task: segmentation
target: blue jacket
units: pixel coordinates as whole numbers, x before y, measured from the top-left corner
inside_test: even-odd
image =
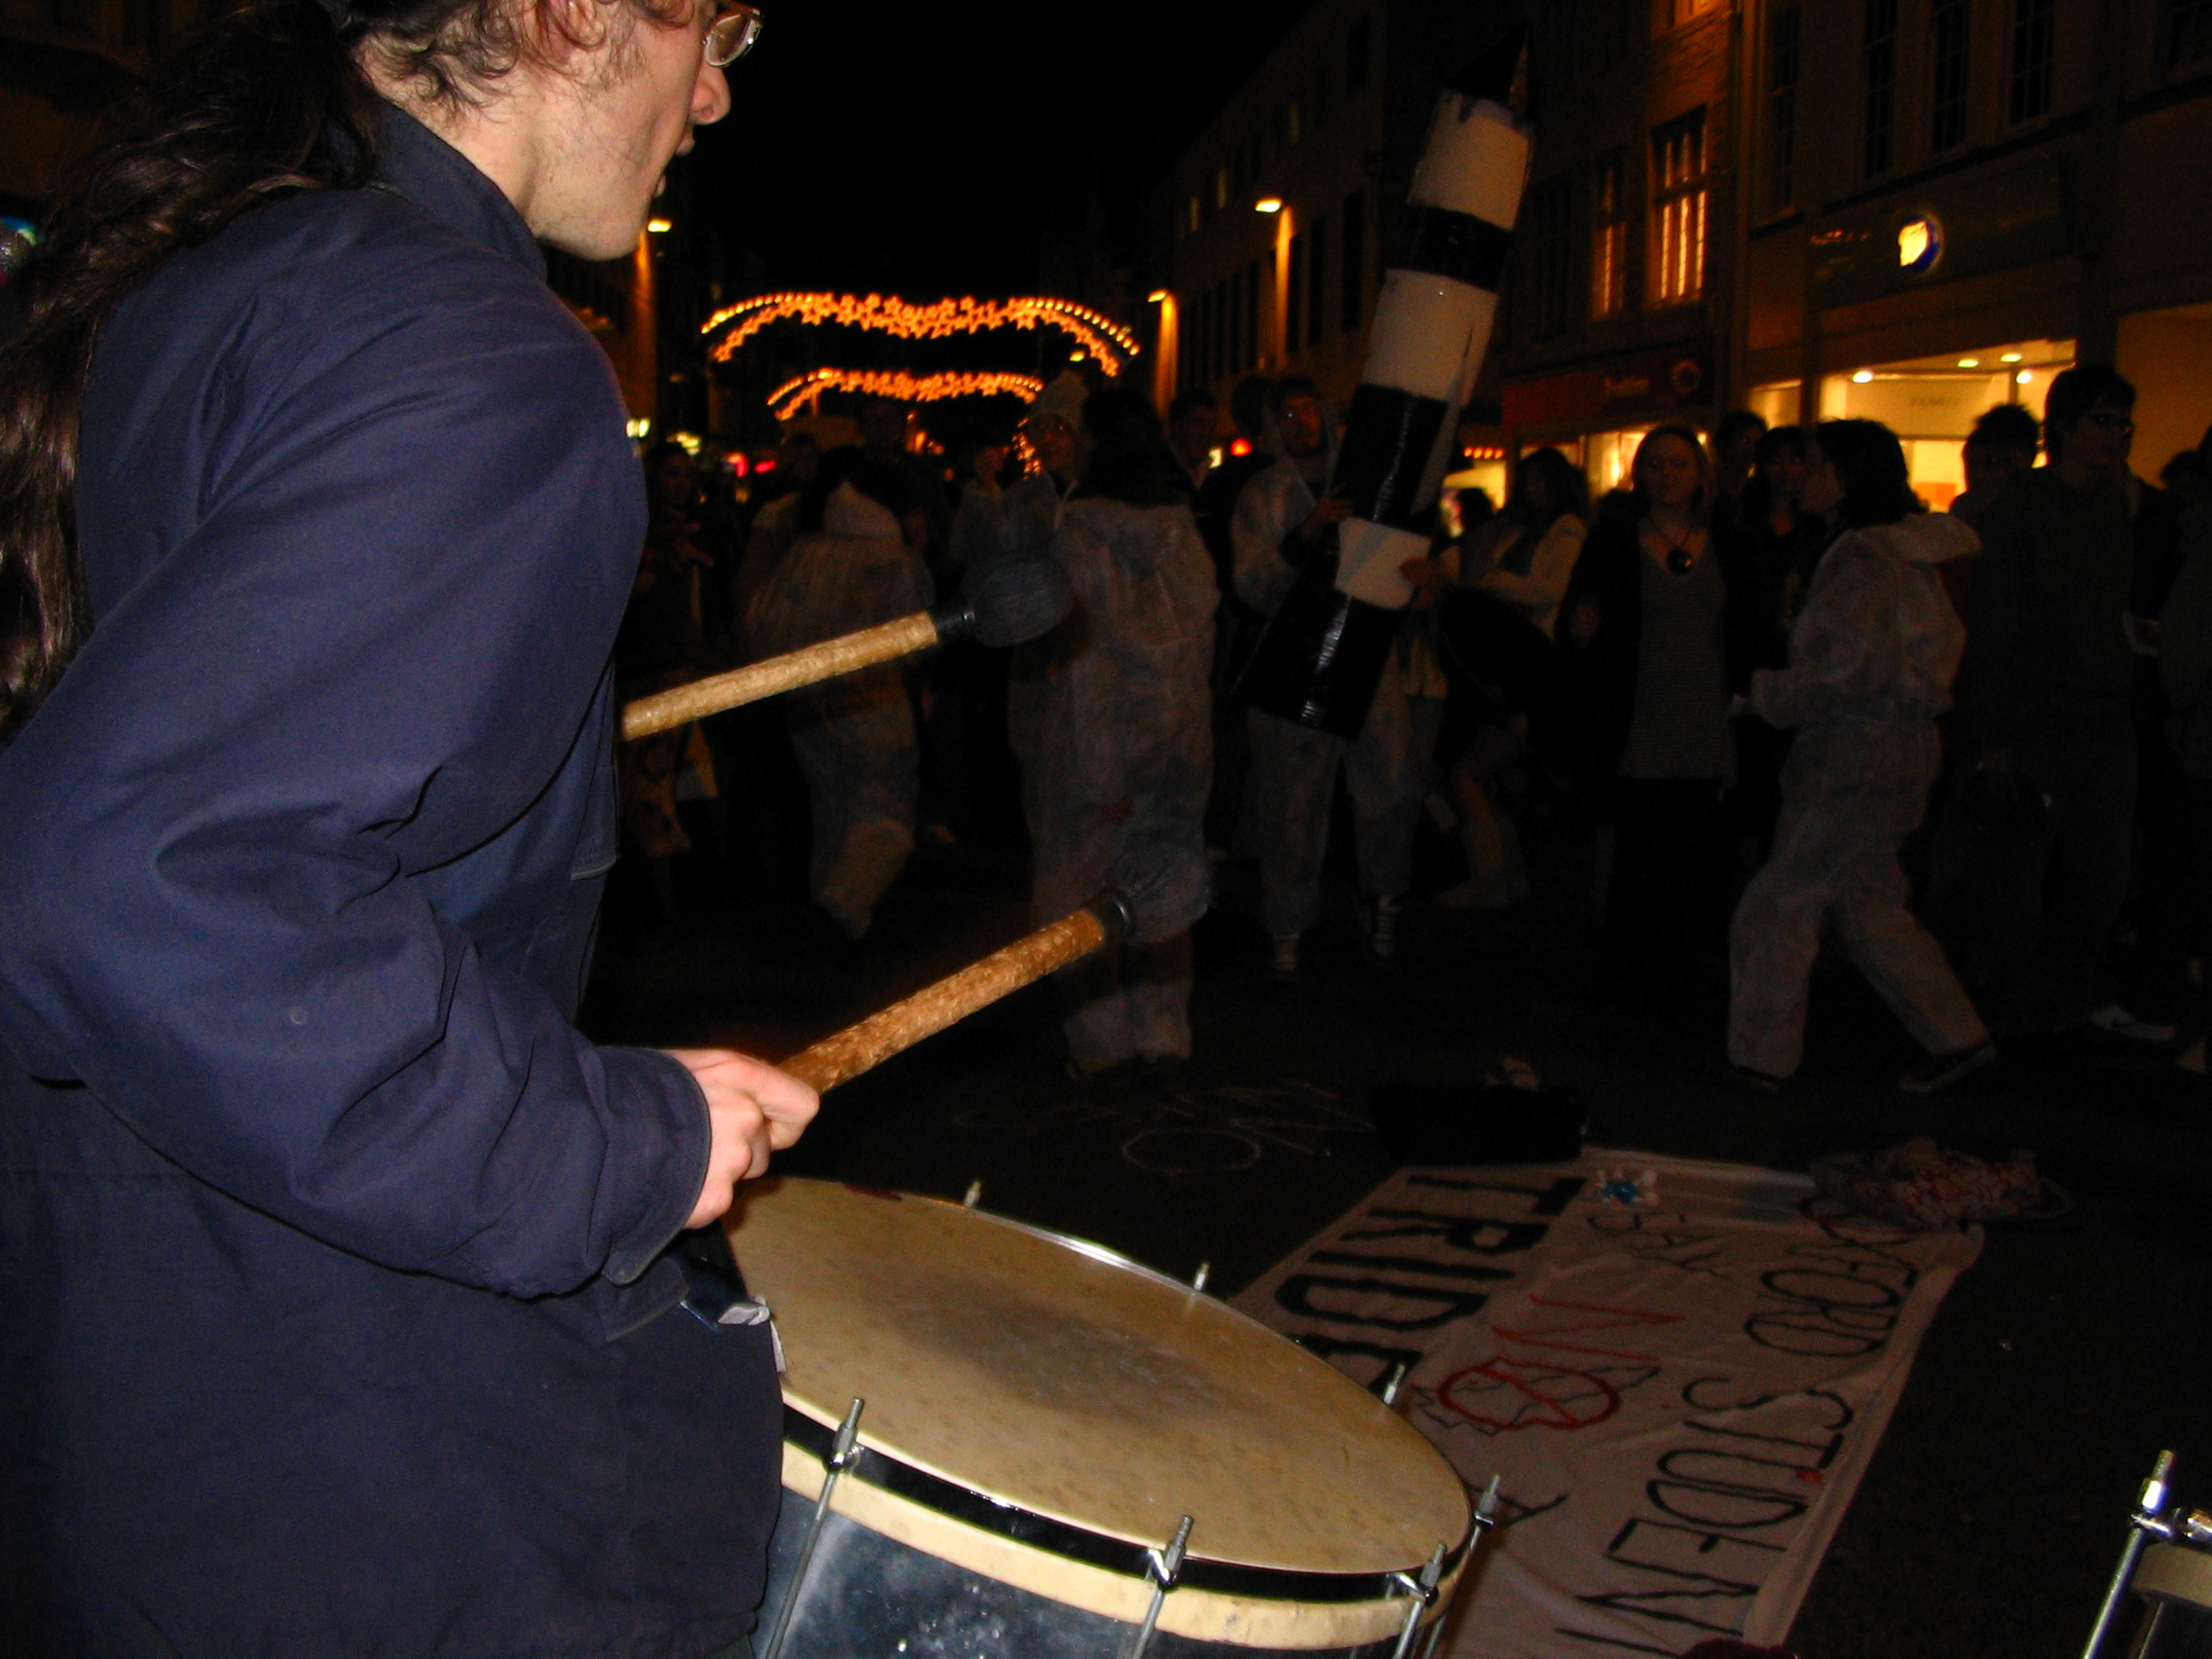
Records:
[[[697,1656],[750,1629],[777,1483],[778,1399],[762,1332],[713,1332],[682,1311],[682,1273],[660,1254],[696,1199],[709,1141],[701,1094],[668,1055],[594,1046],[572,1028],[602,880],[615,854],[608,655],[646,527],[642,481],[608,363],[548,290],[528,229],[491,181],[424,129],[393,110],[379,187],[286,199],[167,263],[103,330],[87,390],[77,512],[96,628],[51,699],[0,756],[0,1651],[134,1656]]]

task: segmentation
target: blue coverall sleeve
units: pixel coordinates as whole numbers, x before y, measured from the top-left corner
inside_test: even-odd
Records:
[[[643,536],[643,495],[605,360],[537,288],[535,305],[496,284],[403,304],[371,294],[339,314],[285,318],[276,292],[236,350],[235,404],[211,411],[202,509],[189,532],[105,614],[60,685],[0,761],[0,1015],[32,1070],[81,1082],[157,1150],[209,1185],[330,1243],[383,1264],[523,1296],[639,1276],[690,1211],[705,1168],[709,1129],[698,1088],[669,1055],[593,1047],[539,986],[495,963],[414,882],[516,829],[597,725],[589,718]],[[574,848],[548,848],[540,859],[565,882]]]

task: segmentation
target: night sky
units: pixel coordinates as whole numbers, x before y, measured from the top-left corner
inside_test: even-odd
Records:
[[[1035,292],[1039,232],[1056,208],[1079,208],[1093,177],[1109,203],[1127,211],[1306,9],[1301,0],[1124,0],[1115,7],[1001,0],[938,0],[930,5],[783,0],[769,5],[762,42],[731,71],[733,114],[703,133],[692,161],[703,205],[764,263],[775,286],[900,293],[910,298]]]

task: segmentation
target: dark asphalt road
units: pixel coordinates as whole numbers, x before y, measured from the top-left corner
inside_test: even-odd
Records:
[[[1801,1614],[1792,1641],[1807,1659],[1968,1655],[2057,1659],[2081,1652],[2137,1485],[2161,1446],[2177,1450],[2180,1495],[2212,1506],[2212,1097],[2151,1054],[2099,1050],[2005,1068],[1956,1096],[1918,1100],[1891,1087],[1917,1052],[1849,970],[1822,971],[1804,1074],[1779,1098],[1722,1088],[1718,1016],[1659,1020],[1601,1013],[1589,993],[1591,935],[1573,896],[1587,888],[1578,849],[1560,845],[1538,866],[1541,901],[1504,918],[1410,908],[1400,962],[1382,973],[1359,961],[1343,894],[1300,983],[1280,984],[1261,974],[1258,934],[1230,908],[1201,927],[1197,1066],[1175,1090],[1097,1095],[1065,1083],[1048,996],[1025,992],[837,1091],[787,1169],[955,1197],[980,1178],[986,1208],[1102,1242],[1178,1276],[1210,1262],[1215,1291],[1231,1294],[1375,1185],[1392,1165],[1366,1124],[1366,1090],[1386,1077],[1459,1083],[1503,1051],[1587,1091],[1597,1143],[1793,1168],[1829,1150],[1883,1147],[1916,1132],[1985,1154],[2024,1145],[2079,1201],[2073,1215],[2032,1227],[1998,1227],[1938,1315],[1893,1423]],[[778,1056],[1019,933],[1022,874],[1015,858],[925,854],[885,905],[877,942],[832,965],[793,949],[790,912],[762,899],[732,907],[721,932],[641,949],[618,906],[587,1021],[602,1039],[649,1043],[726,1042]]]

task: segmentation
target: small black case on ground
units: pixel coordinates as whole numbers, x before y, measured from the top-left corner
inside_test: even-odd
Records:
[[[1471,1087],[1434,1087],[1395,1081],[1376,1085],[1370,1099],[1371,1117],[1382,1145],[1401,1162],[1461,1164],[1550,1162],[1579,1157],[1588,1118],[1580,1091],[1568,1088],[1522,1088],[1503,1083]]]

